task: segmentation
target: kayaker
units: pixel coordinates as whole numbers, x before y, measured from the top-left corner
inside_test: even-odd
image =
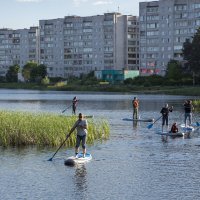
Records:
[[[135,98],[134,96],[133,102],[132,100],[133,110],[133,119],[138,119],[138,114],[139,110],[138,112],[139,108],[139,101],[136,96]]]
[[[175,123],[177,122],[173,123],[171,129],[171,133],[177,133],[178,131],[177,123]]]
[[[75,154],[76,158],[78,156],[80,143],[82,143],[83,158],[84,156],[85,158],[86,150],[86,142],[87,134],[88,124],[86,119],[84,119],[84,117],[82,113],[79,113],[78,119],[75,123],[73,127],[71,129],[69,133],[69,134],[66,135],[66,138],[70,137],[71,133],[76,129],[77,130],[76,143],[75,150]]]
[[[162,115],[162,133],[163,131],[163,130],[165,123],[168,128],[168,120],[169,112],[172,112],[173,110],[173,106],[169,107],[167,103],[166,103],[164,107],[162,108],[160,112]]]

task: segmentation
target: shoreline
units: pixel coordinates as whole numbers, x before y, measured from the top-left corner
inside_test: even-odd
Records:
[[[104,86],[100,85],[90,85],[86,86],[74,85],[68,85],[60,87],[52,86],[46,86],[34,84],[26,83],[27,84],[21,83],[0,83],[0,89],[20,89],[48,91],[66,91],[87,92],[108,92],[119,93],[117,92],[124,93],[147,94],[159,94],[172,95],[176,95],[193,96],[200,97],[200,86],[150,86],[146,87],[142,86],[122,85],[108,85]]]

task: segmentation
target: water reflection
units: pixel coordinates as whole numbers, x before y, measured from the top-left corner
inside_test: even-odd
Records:
[[[133,130],[135,130],[136,131],[138,127],[138,121],[133,121]]]
[[[84,198],[87,191],[88,186],[87,183],[87,172],[85,164],[78,164],[77,166],[76,164],[74,178],[77,194],[78,193],[80,197],[80,199],[86,199]]]

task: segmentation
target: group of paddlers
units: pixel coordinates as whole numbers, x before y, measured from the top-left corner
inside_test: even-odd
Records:
[[[190,126],[192,123],[192,112],[194,109],[193,105],[191,100],[186,100],[183,105],[185,113],[184,121],[185,127]],[[169,106],[167,102],[164,107],[163,106],[160,112],[163,115],[160,118],[162,117],[162,133],[165,125],[168,127],[168,121],[169,113],[173,111],[173,106]],[[139,100],[135,96],[133,100],[132,102],[133,108],[133,119],[137,120],[138,118]],[[178,126],[176,122],[175,121],[172,125],[170,132],[175,133],[179,132],[178,131]],[[187,125],[187,118],[189,122]]]

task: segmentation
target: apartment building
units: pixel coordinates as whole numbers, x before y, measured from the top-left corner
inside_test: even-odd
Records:
[[[0,76],[4,76],[11,65],[17,64],[22,67],[29,61],[33,61],[47,66],[47,72],[49,77],[61,77],[78,76],[97,70],[120,70],[124,69],[129,70],[139,70],[139,29],[138,18],[134,16],[124,15],[117,13],[104,13],[106,14],[86,17],[74,16],[67,16],[63,18],[44,20],[39,20],[39,27],[30,27],[30,29],[20,29],[16,30],[6,29],[0,29]]]
[[[39,23],[40,36],[39,43],[40,44],[39,51],[39,64],[43,64],[47,66],[47,70],[48,76],[53,77],[63,77],[64,71],[64,65],[63,67],[64,59],[64,44],[63,25],[64,19],[62,18],[57,18],[59,19],[45,20],[40,20]]]
[[[5,76],[7,71],[11,65],[13,65],[17,64],[22,67],[29,61],[38,62],[39,60],[38,50],[39,46],[38,38],[39,34],[38,31],[38,27],[30,27],[30,29],[20,29],[16,30],[8,29],[0,29],[0,76]]]
[[[138,18],[133,16],[129,16],[118,13],[106,13],[103,15],[99,15],[86,17],[74,16],[67,16],[61,19],[45,20],[40,20],[39,24],[40,30],[40,63],[47,66],[48,75],[61,77],[78,76],[81,74],[85,74],[94,70],[117,69],[139,69],[139,33]]]
[[[195,33],[200,24],[200,0],[161,0],[157,1],[147,2],[142,2],[139,4],[140,38],[140,74],[143,75],[158,74],[162,75],[165,74],[167,65],[170,59],[182,60],[182,46],[186,39],[192,39],[192,37]]]

